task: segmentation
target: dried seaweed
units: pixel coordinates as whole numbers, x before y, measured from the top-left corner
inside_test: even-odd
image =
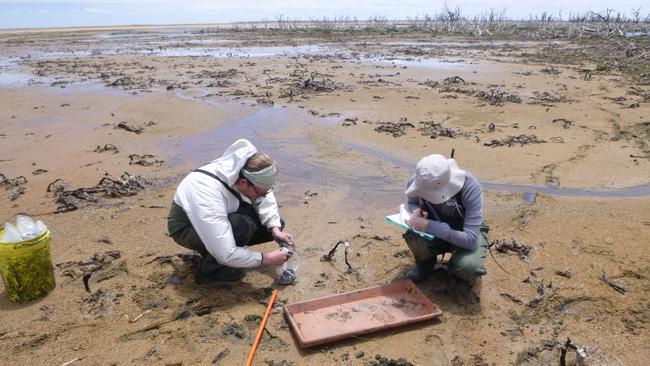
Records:
[[[527,135],[524,134],[520,135],[510,135],[500,140],[494,139],[487,143],[484,143],[484,146],[496,147],[500,147],[505,146],[510,147],[515,144],[522,146],[529,144],[533,144],[546,143],[546,141],[538,138],[536,135]]]
[[[650,122],[648,121],[625,127],[621,127],[617,124],[615,125],[616,135],[610,139],[613,141],[617,141],[624,139],[627,141],[633,141],[637,146],[645,155],[638,156],[641,158],[650,158]]]
[[[452,76],[454,77],[449,77],[445,78],[443,82],[446,84],[455,84],[459,83],[466,84],[465,80],[458,76]]]
[[[12,201],[16,200],[19,196],[25,193],[26,191],[25,187],[17,187],[11,191],[10,198],[11,202]]]
[[[121,341],[128,341],[139,338],[148,332],[157,329],[166,324],[176,321],[186,319],[194,315],[201,316],[211,313],[217,306],[212,304],[208,305],[202,305],[200,301],[196,302],[189,301],[184,304],[169,318],[165,320],[158,321],[138,330],[124,334],[117,339]]]
[[[538,286],[537,291],[537,295],[531,300],[526,304],[528,307],[534,307],[542,301],[546,296],[544,281],[542,281]],[[551,287],[551,283],[547,286]]]
[[[67,269],[71,267],[76,267],[80,269],[84,272],[94,272],[103,268],[115,260],[121,258],[122,253],[118,250],[110,250],[103,253],[94,253],[92,257],[88,259],[84,260],[74,261],[69,261],[58,263],[54,266],[60,269]],[[74,276],[69,276],[74,278]]]
[[[216,364],[222,360],[224,358],[230,353],[230,349],[229,348],[225,348],[225,349],[215,356],[212,361],[212,364]]]
[[[119,153],[119,149],[115,146],[112,144],[105,144],[103,147],[98,145],[94,151],[98,153],[110,151],[114,153],[115,154]]]
[[[445,87],[440,89],[440,93],[458,93],[476,97],[485,101],[492,105],[498,106],[502,106],[505,102],[516,103],[522,103],[522,99],[519,96],[505,92],[503,92],[498,88],[489,91],[485,91],[474,89],[466,89],[450,87]]]
[[[400,137],[406,134],[406,129],[416,127],[412,123],[406,122],[378,122],[379,126],[375,127],[375,131],[382,133],[386,133],[391,135],[396,138],[396,137]]]
[[[4,174],[0,173],[0,187],[4,187],[7,190],[11,190],[10,196],[10,200],[13,201],[17,199],[21,195],[25,193],[26,189],[21,186],[28,182],[26,177],[20,176],[13,178],[7,178]]]
[[[442,84],[446,85],[455,84],[466,84],[465,80],[458,76],[451,76],[453,77],[448,77],[443,80]],[[435,88],[441,85],[441,83],[437,81],[433,81],[428,79],[424,82],[419,84],[424,85],[433,88]]]
[[[603,272],[600,277],[599,277],[602,282],[608,285],[618,292],[622,294],[624,294],[628,292],[627,288],[620,284],[609,279],[609,277]]]
[[[567,103],[573,101],[564,96],[557,96],[552,94],[548,92],[543,92],[533,91],[533,101],[529,102],[529,104],[533,104],[556,103]]]
[[[549,68],[542,68],[540,71],[540,72],[552,75],[556,75],[561,73],[562,72],[557,69],[556,69],[552,66]]]
[[[160,165],[165,161],[155,159],[155,155],[149,154],[145,154],[141,155],[137,154],[131,154],[128,156],[130,160],[128,165],[136,165],[147,166]]]
[[[51,192],[55,194],[58,206],[55,213],[67,212],[78,209],[88,204],[99,204],[101,198],[116,198],[135,195],[144,189],[150,183],[140,176],[134,176],[126,172],[118,179],[114,179],[107,177],[102,178],[96,186],[85,188],[79,188],[71,190],[66,189],[66,185],[62,179],[58,179],[49,184],[47,188],[47,192]]]
[[[364,366],[395,366],[399,365],[400,366],[413,366],[414,364],[410,362],[406,359],[401,357],[396,359],[385,357],[379,354],[374,356],[374,360],[370,360],[370,361],[364,364]]]
[[[320,261],[331,261],[338,248],[341,244],[345,245],[346,242],[342,240],[340,240],[325,254],[321,257]]]
[[[558,122],[562,123],[563,128],[568,129],[570,128],[573,123],[571,120],[569,120],[562,118],[558,118],[551,121],[554,123]]]
[[[490,247],[494,246],[497,252],[501,253],[505,253],[509,251],[513,251],[513,252],[517,253],[520,259],[526,259],[529,255],[532,248],[530,245],[518,243],[513,237],[510,244],[506,239],[500,239],[492,241],[489,246]]]
[[[418,123],[422,126],[418,129],[422,134],[424,136],[428,136],[433,139],[439,137],[445,137],[454,138],[463,133],[459,131],[449,128],[443,127],[441,123],[437,123],[432,121],[423,121]]]
[[[563,271],[557,270],[555,272],[556,275],[567,278],[571,278],[572,276],[572,272],[570,268],[567,268]]]
[[[28,181],[26,177],[22,175],[14,178],[7,178],[4,174],[0,173],[0,187],[4,187],[7,190],[15,188],[27,183]]]
[[[96,319],[103,318],[111,312],[113,305],[119,303],[119,299],[123,294],[120,292],[114,293],[108,290],[98,289],[83,300],[82,308],[86,309],[88,314],[94,314]]]
[[[352,272],[353,270],[352,266],[351,265],[348,260],[348,252],[349,244],[347,241],[339,240],[329,251],[329,252],[323,255],[320,260],[323,261],[331,261],[338,248],[341,243],[344,247],[344,260],[346,264],[348,267],[348,272]]]
[[[220,71],[202,70],[196,74],[191,76],[190,78],[195,79],[202,79],[200,80],[211,79],[215,80],[220,83],[224,79],[230,79],[234,78],[243,73],[233,68],[229,69]]]
[[[575,366],[584,366],[584,361],[587,356],[586,350],[577,346],[572,344],[570,338],[568,338],[564,345],[561,349],[559,364],[561,366],[567,366],[566,359],[566,353],[568,349],[573,350],[576,354]]]
[[[317,72],[312,72],[309,77],[303,78],[301,75],[294,78],[287,88],[280,91],[280,98],[291,98],[295,96],[306,94],[328,93],[336,90],[345,89],[344,85],[325,77]]]
[[[119,129],[123,129],[130,132],[135,132],[133,133],[139,134],[143,132],[144,128],[140,126],[132,126],[127,123],[128,122],[122,121],[114,128]]]

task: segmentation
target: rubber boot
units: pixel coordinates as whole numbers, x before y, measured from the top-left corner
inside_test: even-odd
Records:
[[[199,282],[205,283],[206,282],[226,282],[237,281],[243,278],[245,274],[243,270],[222,265],[217,262],[211,257],[207,257],[202,260],[199,265],[198,272]]]
[[[416,266],[406,272],[405,277],[412,280],[413,282],[418,283],[423,281],[430,277],[433,274],[435,261],[431,259],[431,261],[420,262],[416,262]]]

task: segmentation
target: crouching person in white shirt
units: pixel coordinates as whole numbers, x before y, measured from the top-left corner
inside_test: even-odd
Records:
[[[245,274],[242,268],[250,268],[265,265],[277,266],[283,264],[288,258],[288,251],[279,248],[267,253],[263,253],[251,250],[249,246],[274,240],[281,246],[293,246],[291,234],[283,232],[284,222],[279,215],[277,202],[272,191],[275,183],[277,172],[276,164],[268,155],[261,153],[247,140],[241,139],[231,145],[221,157],[187,175],[181,182],[176,191],[168,219],[168,233],[179,245],[199,252],[203,257],[198,269],[199,281],[235,281],[241,279]]]

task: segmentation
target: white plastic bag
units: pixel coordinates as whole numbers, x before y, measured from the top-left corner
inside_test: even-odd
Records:
[[[41,221],[34,222],[30,217],[23,215],[18,215],[16,218],[16,224],[15,226],[9,223],[4,224],[4,235],[0,238],[0,242],[8,243],[12,243],[23,242],[21,241],[32,239],[44,233],[47,228],[43,222]]]
[[[2,238],[0,238],[0,241],[6,243],[15,243],[23,241],[22,237],[19,231],[12,224],[6,223],[4,226],[4,234]]]
[[[38,235],[38,230],[35,223],[30,217],[22,215],[18,215],[16,218],[16,228],[24,240],[32,239]]]

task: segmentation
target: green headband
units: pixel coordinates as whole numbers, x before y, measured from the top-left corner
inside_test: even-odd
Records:
[[[269,166],[258,171],[249,171],[245,169],[242,169],[242,175],[247,179],[253,184],[263,189],[271,189],[275,184],[276,179],[277,171],[275,164]]]

